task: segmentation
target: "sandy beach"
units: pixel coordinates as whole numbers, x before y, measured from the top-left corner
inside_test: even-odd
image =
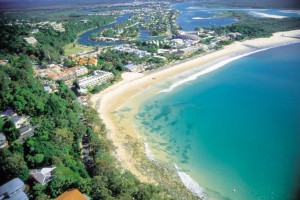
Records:
[[[235,56],[259,50],[293,43],[300,42],[300,39],[292,38],[294,36],[300,36],[300,30],[294,31],[282,32],[275,33],[271,38],[265,38],[249,40],[241,42],[236,42],[217,51],[201,56],[196,57],[163,69],[148,74],[134,73],[126,73],[122,74],[123,80],[115,84],[98,94],[92,95],[91,100],[95,108],[104,122],[108,130],[108,136],[116,147],[116,149],[114,153],[121,166],[125,169],[130,171],[138,177],[142,182],[161,183],[165,183],[161,178],[154,175],[156,169],[150,169],[155,165],[146,157],[145,147],[142,135],[136,132],[133,122],[134,116],[142,102],[146,99],[157,93],[155,89],[139,98],[132,98],[150,87],[164,82],[178,75],[196,68],[200,68],[204,70],[215,64]],[[130,110],[126,112],[126,117],[121,118],[116,115],[120,107],[126,104],[130,105]],[[164,174],[163,176],[171,177],[171,175]],[[144,165],[145,161],[149,164]],[[217,71],[217,68],[212,69]]]

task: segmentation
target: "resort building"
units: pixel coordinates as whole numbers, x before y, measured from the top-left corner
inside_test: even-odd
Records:
[[[32,177],[33,178],[42,185],[44,185],[52,180],[53,180],[54,177],[52,172],[56,167],[54,166],[52,167],[44,168],[40,169],[36,169],[30,170],[30,174]]]
[[[84,75],[88,73],[88,69],[85,67],[82,66],[74,70],[74,72],[77,78],[78,77]]]
[[[79,87],[84,89],[87,88],[92,87],[98,85],[100,85],[108,81],[108,80],[113,78],[115,76],[110,72],[103,71],[99,70],[96,70],[93,76],[89,76],[85,77],[79,79],[78,82]]]
[[[116,47],[115,46],[114,50],[128,53],[133,53],[137,55],[139,57],[143,57],[149,55],[150,55],[152,54],[146,51],[143,51],[138,49],[134,49],[126,46],[127,45],[120,45]]]
[[[195,41],[199,40],[199,36],[197,35],[187,33],[183,31],[179,32],[176,36],[178,38],[188,40],[195,40]]]
[[[127,70],[125,71],[132,72],[140,72],[144,70],[144,67],[141,65],[132,64],[128,64],[124,66],[123,67]]]
[[[14,178],[16,179],[13,179],[1,186],[0,187],[0,199],[7,200],[29,200],[28,196],[24,193],[25,186],[24,182],[20,179],[18,178]]]
[[[65,192],[56,198],[55,200],[89,200],[91,199],[87,196],[83,194],[77,189],[73,189],[69,190]]]
[[[192,47],[187,47],[179,50],[182,52],[183,52],[184,55],[188,55],[198,51],[199,50],[204,48],[200,46],[190,46]]]

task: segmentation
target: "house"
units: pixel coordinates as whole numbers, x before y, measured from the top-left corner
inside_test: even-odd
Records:
[[[13,122],[16,128],[18,129],[27,124],[28,124],[28,120],[29,116],[13,116],[8,119]]]
[[[50,86],[48,85],[44,85],[44,91],[46,91],[48,93],[52,93],[52,90]]]
[[[98,62],[99,61],[95,58],[91,57],[89,60],[88,65],[97,66]]]
[[[66,31],[65,30],[63,27],[63,24],[61,23],[51,22],[53,23],[50,23],[55,31],[62,32]]]
[[[78,62],[79,60],[79,58],[75,56],[71,58],[71,61]]]
[[[40,127],[38,126],[40,125],[37,125],[33,126],[25,126],[19,129],[20,134],[20,138],[19,136],[18,141],[22,141],[24,139],[28,137],[30,137],[34,136],[34,130]]]
[[[78,65],[87,65],[88,61],[87,63],[87,58],[86,57],[82,57],[82,59],[81,57],[78,63]]]
[[[56,167],[54,166],[52,167],[44,168],[40,169],[36,169],[30,170],[30,175],[38,182],[42,185],[44,185],[52,180],[53,180],[54,176],[53,176],[52,172]]]
[[[31,45],[35,45],[38,41],[33,37],[27,37],[29,38],[24,38],[25,41]]]
[[[73,189],[69,190],[65,192],[56,198],[55,200],[89,200],[91,199],[87,196],[83,194],[77,189]]]
[[[34,34],[39,32],[39,29],[33,29],[31,32],[31,34]]]
[[[128,64],[124,66],[123,67],[127,70],[125,71],[132,72],[139,72],[143,70],[144,69],[143,66],[139,65],[132,64]]]
[[[4,65],[8,63],[10,61],[8,60],[0,60],[0,65]]]
[[[239,36],[242,36],[242,34],[238,32],[230,32],[232,33],[228,33],[227,36],[228,38],[233,39]]]
[[[25,186],[24,182],[20,179],[19,178],[15,178],[6,183],[1,186],[0,187],[0,199],[7,200],[29,200],[28,196],[24,193]]]
[[[0,118],[12,116],[16,116],[17,114],[10,108],[6,109],[8,110],[2,112],[1,114],[0,112]]]
[[[0,133],[0,149],[5,147],[7,144],[6,136],[2,133]]]

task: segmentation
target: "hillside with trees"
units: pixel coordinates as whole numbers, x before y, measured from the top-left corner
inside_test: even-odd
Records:
[[[58,91],[50,94],[44,91],[43,86],[40,81],[33,76],[32,67],[28,62],[27,56],[15,56],[13,61],[0,68],[0,110],[3,111],[10,107],[20,115],[29,115],[31,124],[39,124],[40,127],[36,130],[34,136],[27,139],[22,143],[16,142],[15,138],[9,139],[9,147],[5,148],[0,151],[0,185],[9,180],[15,177],[19,177],[29,185],[28,191],[30,199],[47,199],[56,197],[65,191],[74,187],[95,199],[161,199],[166,192],[162,188],[155,186],[141,183],[138,179],[129,172],[120,170],[114,158],[110,155],[114,147],[111,142],[107,139],[105,127],[99,118],[97,112],[91,108],[83,108],[80,104],[75,101],[76,97],[72,91],[61,81],[58,81]],[[43,186],[29,178],[29,169],[33,169],[52,165],[56,166],[54,178],[51,182]],[[80,151],[83,137],[88,140],[92,150],[90,155],[92,159],[88,164],[82,161]],[[6,134],[10,131],[6,127],[14,127],[4,120],[6,119],[1,119],[0,130]]]

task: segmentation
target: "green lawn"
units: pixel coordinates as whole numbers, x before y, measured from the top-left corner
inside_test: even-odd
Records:
[[[86,51],[92,51],[93,49],[93,47],[91,46],[81,46],[76,43],[69,43],[71,44],[67,44],[64,48],[65,54],[65,56],[70,56],[68,55],[80,53]]]

